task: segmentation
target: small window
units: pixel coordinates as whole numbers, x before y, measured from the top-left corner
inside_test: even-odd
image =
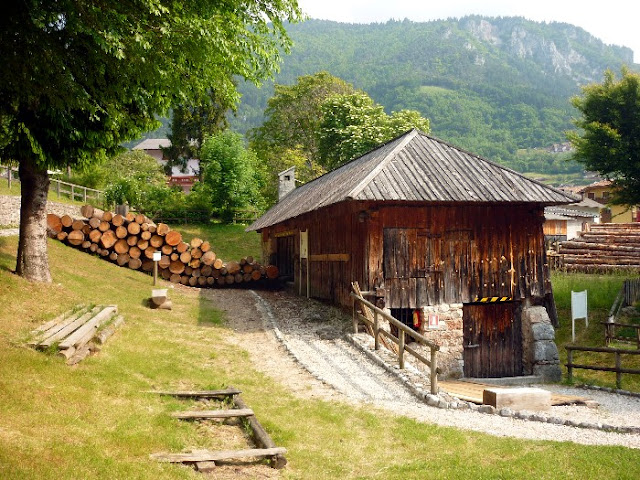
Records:
[[[595,199],[595,193],[591,192],[587,192],[589,193],[587,194],[589,199]]]

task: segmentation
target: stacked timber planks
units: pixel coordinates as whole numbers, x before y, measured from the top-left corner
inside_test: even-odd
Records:
[[[102,344],[114,333],[116,328],[123,322],[123,317],[117,315],[117,306],[113,305],[103,306],[91,306],[81,305],[47,322],[30,333],[32,338],[28,341],[28,345],[34,348],[43,350],[54,348],[65,358],[68,365],[73,365],[83,360],[92,352],[97,351]]]
[[[560,243],[559,252],[562,256],[563,265],[567,270],[585,272],[604,272],[624,269],[629,270],[640,270],[640,223],[626,223],[620,224],[607,223],[603,224],[592,224],[588,231],[581,232],[577,238]]]
[[[264,266],[249,256],[237,261],[225,262],[216,255],[209,242],[194,237],[189,243],[183,241],[181,233],[162,223],[156,224],[143,215],[130,213],[124,216],[96,209],[86,204],[80,211],[85,218],[74,219],[67,215],[61,217],[54,214],[47,214],[48,235],[67,244],[102,257],[115,263],[120,266],[151,273],[154,268],[154,253],[160,252],[161,256],[158,262],[159,273],[165,280],[190,286],[207,287],[251,284],[264,280],[275,280],[278,276],[278,268],[272,265]]]

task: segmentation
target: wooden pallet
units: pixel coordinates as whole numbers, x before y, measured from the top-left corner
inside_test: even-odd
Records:
[[[498,385],[488,384],[478,382],[449,380],[439,382],[439,387],[448,394],[461,400],[479,404],[483,404],[483,391],[488,388],[494,389],[501,388],[514,388],[512,387],[502,387]],[[551,406],[572,405],[593,405],[593,401],[584,397],[556,394],[551,394]]]
[[[65,357],[67,365],[73,365],[79,363],[91,353],[99,350],[99,345],[103,344],[115,331],[118,326],[124,321],[123,317],[117,315],[117,305],[95,306],[79,305],[73,309],[40,326],[31,332],[30,339],[27,343],[30,347],[42,350],[55,348],[60,356]]]

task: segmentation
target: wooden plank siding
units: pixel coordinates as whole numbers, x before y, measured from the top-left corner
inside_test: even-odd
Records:
[[[263,246],[266,257],[273,261],[277,258],[275,237],[281,232],[295,232],[295,257],[294,282],[299,289],[299,230],[309,230],[309,254],[311,258],[309,275],[311,296],[325,299],[344,305],[350,305],[349,289],[351,281],[358,281],[364,291],[384,286],[386,307],[393,308],[418,307],[443,303],[470,303],[478,297],[507,296],[522,299],[529,297],[543,297],[551,292],[543,240],[543,207],[535,205],[460,205],[406,204],[394,205],[387,202],[365,202],[347,201],[311,212],[262,230]],[[306,288],[306,260],[303,260],[303,293]],[[385,253],[385,238],[387,244],[395,253]]]

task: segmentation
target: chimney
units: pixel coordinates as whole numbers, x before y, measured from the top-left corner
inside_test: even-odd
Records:
[[[278,176],[279,180],[278,191],[278,201],[280,201],[288,194],[295,189],[295,167],[293,166],[288,169],[279,173]]]

